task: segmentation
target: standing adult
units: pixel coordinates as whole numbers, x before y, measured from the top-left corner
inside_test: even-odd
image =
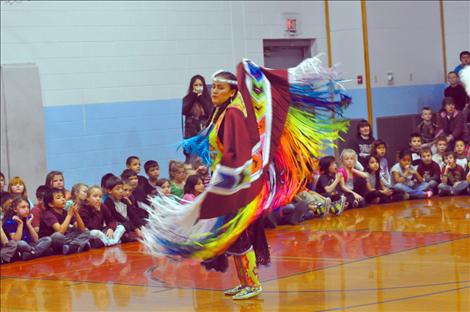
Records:
[[[205,80],[201,75],[196,75],[191,78],[187,94],[183,99],[182,115],[185,116],[184,125],[184,138],[188,138],[197,135],[203,128],[211,112],[213,107]]]

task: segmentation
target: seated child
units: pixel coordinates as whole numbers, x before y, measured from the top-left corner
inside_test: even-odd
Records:
[[[330,207],[338,207],[339,209],[330,212],[337,215],[341,214],[345,208],[354,208],[355,197],[351,191],[345,187],[343,174],[338,171],[337,165],[334,156],[325,156],[319,160],[320,177],[318,179],[316,186],[316,191],[322,196],[330,198],[332,202],[340,201],[341,205],[333,205]]]
[[[123,242],[135,241],[138,238],[144,238],[140,228],[143,224],[133,208],[127,202],[123,201],[123,187],[124,183],[120,178],[113,176],[106,179],[106,187],[108,196],[104,203],[110,211],[113,218],[124,226],[126,230],[126,234],[122,238]]]
[[[73,204],[68,211],[65,211],[66,198],[64,189],[48,188],[44,195],[44,206],[46,209],[41,218],[39,232],[39,237],[51,236],[52,242],[52,247],[56,253],[62,253],[65,255],[89,250],[91,246],[89,242],[90,235],[85,226],[78,212],[77,204]]]
[[[147,224],[148,212],[141,206],[150,204],[150,202],[143,190],[143,189],[138,187],[138,177],[134,171],[129,169],[125,169],[121,175],[121,178],[123,182],[123,202],[126,202],[129,208],[133,209],[140,220],[139,223],[143,224]]]
[[[5,189],[4,191],[5,183],[5,177],[3,173],[1,171],[0,174],[0,196],[4,194],[2,193],[6,193]]]
[[[387,147],[385,142],[379,139],[375,141],[374,141],[372,145],[372,150],[371,155],[373,155],[378,161],[379,159],[380,171],[380,178],[382,182],[385,187],[390,188],[392,187],[391,178],[390,172],[388,164],[388,161],[386,157],[386,151]]]
[[[203,192],[205,188],[204,184],[200,176],[198,175],[192,175],[187,178],[184,188],[184,192],[183,201],[187,201],[190,202],[195,200],[197,196]]]
[[[346,189],[350,191],[354,195],[355,199],[353,204],[353,208],[357,208],[364,207],[366,203],[363,197],[367,191],[366,186],[366,180],[368,176],[365,172],[356,169],[357,155],[355,151],[351,149],[344,149],[341,154],[342,167],[337,171],[342,173],[344,177],[344,182]],[[365,158],[363,161],[365,165]]]
[[[440,196],[457,195],[463,194],[465,192],[469,185],[467,181],[465,181],[465,173],[464,169],[456,164],[455,156],[454,152],[447,152],[445,157],[446,167],[443,169],[441,177],[441,182],[438,187]]]
[[[138,179],[138,184],[137,188],[140,188],[145,195],[145,197],[150,194],[154,193],[154,188],[153,188],[145,177],[140,175],[139,174],[141,170],[141,166],[140,159],[136,156],[131,156],[126,159],[126,168],[129,169],[133,170],[136,174]]]
[[[210,181],[211,177],[208,167],[204,165],[201,158],[199,157],[194,157],[192,160],[192,167],[196,174],[198,174],[202,179],[205,186],[206,186],[206,188]]]
[[[161,196],[172,196],[171,191],[171,185],[169,180],[165,178],[162,178],[158,180],[156,184],[157,186],[158,195]]]
[[[96,185],[91,187],[87,190],[87,196],[84,204],[79,211],[87,229],[90,230],[90,236],[98,238],[104,246],[110,246],[118,244],[125,231],[124,226],[118,223],[112,216],[109,210],[102,202],[102,192],[99,186]]]
[[[48,188],[52,188],[63,189],[66,195],[67,200],[71,198],[71,193],[67,190],[65,189],[64,180],[64,176],[62,172],[58,171],[52,171],[48,173],[46,177],[45,184]]]
[[[420,162],[420,151],[422,143],[422,139],[420,134],[418,133],[413,133],[410,135],[409,146],[412,157],[412,163],[413,169],[415,169],[416,170]]]
[[[1,218],[0,220],[0,262],[1,264],[6,263],[12,262],[12,261],[14,257],[17,252],[17,242],[13,240],[9,240],[3,229],[3,226]]]
[[[380,177],[380,165],[378,159],[374,156],[370,155],[366,160],[366,172],[368,173],[367,182],[367,192],[364,197],[367,202],[372,204],[387,203],[395,201],[403,200],[403,192],[402,192],[386,187]]]
[[[444,157],[448,147],[448,145],[446,137],[442,136],[441,136],[436,139],[436,153],[432,155],[432,160],[438,164],[441,170],[445,167]]]
[[[429,184],[429,189],[433,191],[434,194],[437,190],[437,187],[440,182],[440,176],[441,170],[438,164],[432,160],[431,148],[426,147],[421,149],[420,155],[421,159],[421,163],[418,166],[417,172],[423,177],[424,181]]]
[[[36,193],[37,204],[31,209],[31,213],[33,217],[31,224],[37,233],[39,233],[40,220],[45,210],[44,203],[43,204],[44,195],[47,189],[46,185],[41,185],[37,188]]]
[[[78,204],[77,205],[79,211],[86,198],[88,187],[86,184],[82,183],[78,183],[78,184],[73,185],[71,192],[71,197],[66,203],[65,211],[66,210],[68,210],[73,203],[74,203]]]
[[[172,193],[174,195],[180,198],[182,198],[184,194],[184,185],[187,177],[186,170],[184,163],[172,160],[169,164],[169,174]]]
[[[468,168],[469,160],[465,150],[466,149],[465,142],[460,139],[455,141],[454,151],[457,165],[460,165],[465,171],[469,169]]]
[[[434,143],[435,137],[437,130],[437,124],[432,121],[432,111],[430,107],[423,107],[421,114],[422,121],[418,124],[417,129],[417,133],[419,133],[422,139],[422,146],[431,148]]]
[[[158,180],[160,173],[160,168],[158,162],[154,160],[150,160],[146,162],[145,161],[144,168],[145,172],[147,175],[149,184],[154,188],[156,188],[156,183]]]
[[[17,242],[17,250],[21,255],[22,260],[28,260],[42,256],[46,254],[51,254],[53,250],[49,250],[52,241],[50,237],[47,236],[39,238],[31,223],[33,217],[30,213],[30,209],[29,202],[21,197],[17,197],[12,201],[11,208],[5,217],[5,219],[3,227],[5,231],[10,237],[13,240]]]
[[[433,195],[432,191],[428,191],[429,185],[425,183],[423,178],[417,171],[412,168],[411,163],[412,162],[411,153],[409,150],[401,150],[398,154],[399,159],[398,163],[393,166],[391,170],[393,187],[396,191],[397,190],[401,191],[405,193],[405,198],[429,198]]]
[[[8,187],[8,192],[11,196],[12,201],[15,197],[20,197],[25,198],[29,203],[31,208],[32,204],[32,202],[28,198],[26,185],[24,181],[21,177],[17,176],[14,176],[10,181]]]

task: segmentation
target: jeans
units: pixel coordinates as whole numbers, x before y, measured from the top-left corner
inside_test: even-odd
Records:
[[[125,229],[123,225],[119,224],[116,228],[111,238],[106,235],[106,234],[99,230],[91,230],[90,232],[90,236],[99,238],[103,243],[106,246],[110,246],[115,245],[119,243],[122,236],[125,232]]]
[[[23,260],[40,257],[42,255],[48,250],[51,245],[52,241],[51,237],[48,236],[40,238],[37,242],[33,242],[29,243],[25,241],[22,240],[18,241],[17,250],[23,254]]]
[[[456,183],[452,186],[442,183],[438,186],[439,191],[439,195],[458,195],[465,192],[465,191],[469,185],[467,181],[461,181]]]
[[[425,190],[429,189],[429,184],[424,182],[423,182],[413,188],[407,185],[402,183],[398,183],[393,186],[393,189],[404,192],[409,194],[410,198],[424,198],[426,197]]]
[[[78,247],[83,245],[89,242],[90,232],[86,230],[86,231],[82,232],[77,229],[66,231],[65,235],[59,232],[56,232],[51,235],[52,243],[52,247],[56,253],[62,253],[64,245],[72,245]]]

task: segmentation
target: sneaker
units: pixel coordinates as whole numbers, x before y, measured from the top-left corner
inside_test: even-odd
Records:
[[[330,210],[329,212],[335,215],[341,215],[345,208],[346,198],[347,197],[341,196],[341,199],[335,202],[330,206]]]
[[[62,250],[64,255],[67,255],[72,254],[77,252],[78,247],[75,245],[64,244]]]
[[[433,196],[433,192],[432,191],[429,191],[425,192],[426,199],[427,198],[431,198]]]
[[[245,288],[244,286],[240,285],[237,286],[229,289],[228,289],[224,291],[224,295],[232,296],[238,293]]]
[[[85,242],[87,243],[82,244],[78,247],[77,252],[78,253],[90,250],[91,247],[90,242]]]
[[[232,297],[232,299],[236,300],[240,300],[249,299],[257,296],[262,293],[262,288],[261,286],[257,286],[251,287],[252,286],[248,286],[244,288]]]

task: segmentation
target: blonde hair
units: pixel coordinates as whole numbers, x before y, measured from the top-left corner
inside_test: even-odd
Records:
[[[26,185],[24,181],[21,177],[17,176],[15,176],[9,181],[8,190],[9,193],[12,194],[12,189],[10,188],[14,185],[21,184],[24,186],[24,189],[21,195],[26,197],[27,195],[27,190]]]
[[[184,163],[179,161],[171,160],[169,164],[169,176],[170,180],[174,179],[174,174],[180,170],[183,169],[186,173],[186,168]]]
[[[71,198],[72,200],[76,200],[78,194],[77,194],[82,187],[87,187],[89,186],[83,183],[78,183],[74,185],[73,186],[71,190]]]
[[[91,197],[92,191],[97,190],[99,190],[103,195],[103,191],[101,187],[97,185],[92,185],[94,186],[89,187],[87,191],[87,199],[90,195]]]
[[[355,151],[352,149],[345,149],[341,152],[340,159],[341,157],[341,161],[343,161],[347,155],[353,155],[356,161],[357,161],[357,155],[356,151]]]

